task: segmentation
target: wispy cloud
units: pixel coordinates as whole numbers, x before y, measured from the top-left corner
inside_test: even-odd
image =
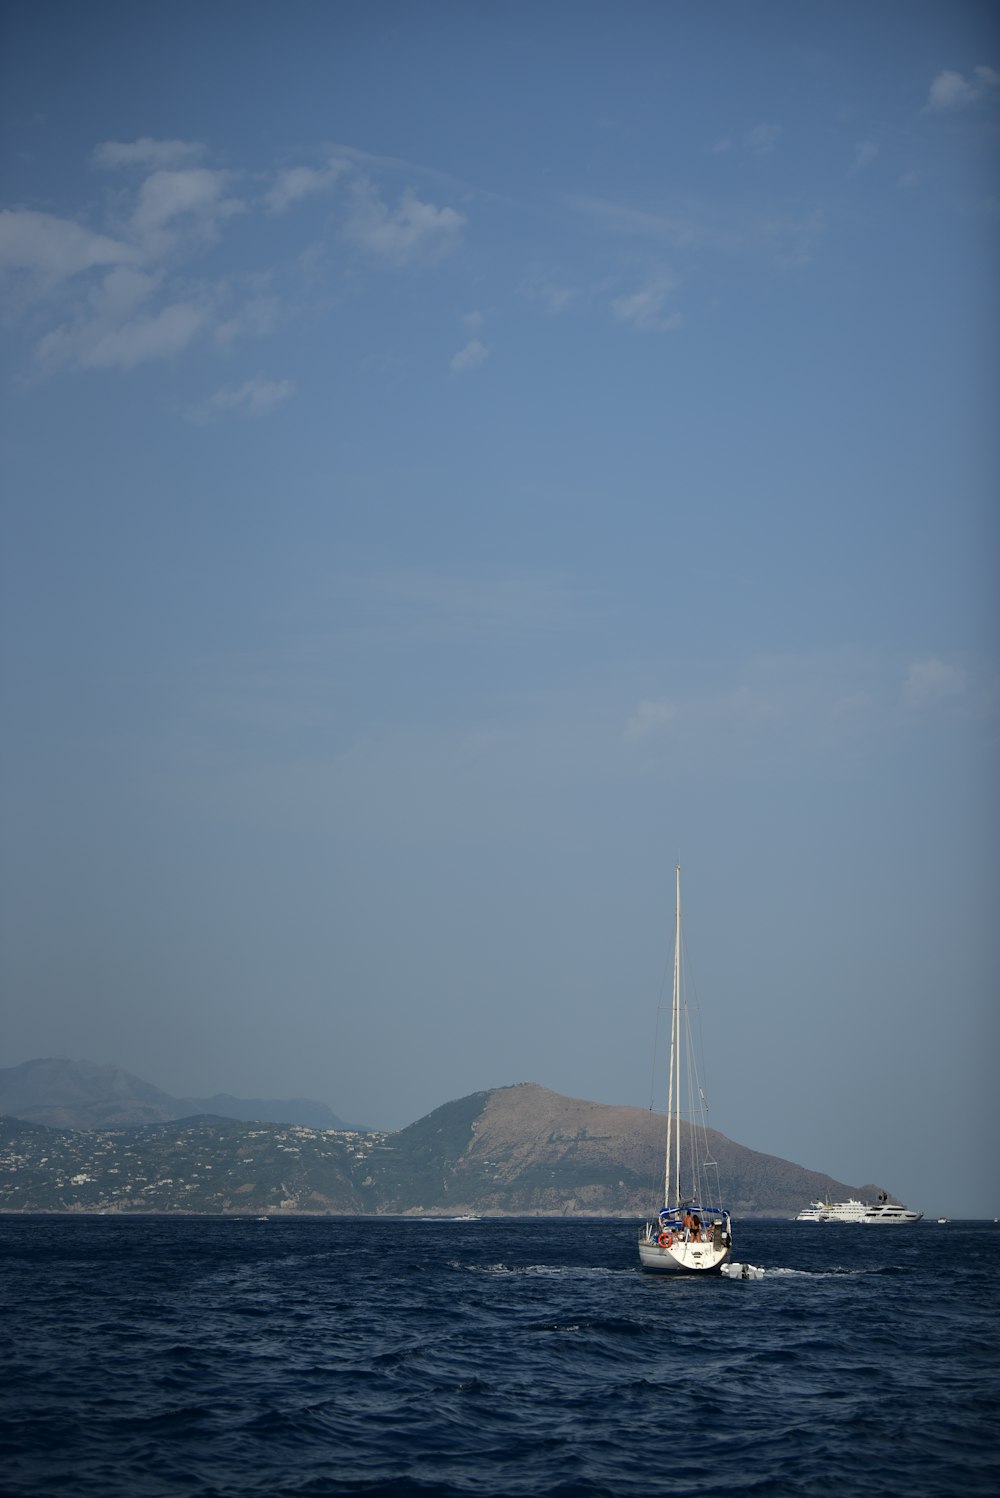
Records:
[[[445,190],[462,193],[466,191],[465,185],[450,173],[407,159],[369,152],[344,143],[332,143],[326,148],[339,160],[343,160],[359,170],[371,174],[396,174],[411,180],[415,179],[436,183]]]
[[[1000,73],[987,66],[976,66],[970,78],[951,70],[943,71],[935,77],[931,84],[926,109],[933,111],[946,111],[964,108],[974,103],[990,90],[1000,87]]]
[[[706,250],[731,255],[762,253],[771,257],[779,266],[800,265],[810,260],[826,228],[826,217],[818,210],[799,215],[784,212],[729,215],[727,220],[717,210],[680,213],[633,208],[616,202],[584,196],[576,196],[567,200],[569,207],[597,222],[610,233],[656,244],[667,244],[679,254]]]
[[[827,217],[821,209],[803,217],[780,215],[768,221],[760,221],[756,226],[760,245],[768,249],[776,266],[782,269],[795,269],[810,264],[814,258],[827,230]]]
[[[347,161],[339,157],[333,157],[321,168],[299,166],[281,171],[266,198],[267,207],[274,213],[283,213],[294,204],[306,198],[331,191],[349,169]]]
[[[60,367],[131,369],[138,364],[178,353],[187,347],[205,327],[208,320],[208,307],[193,301],[179,301],[164,306],[155,312],[123,317],[120,313],[101,310],[74,323],[59,326],[41,339],[36,350],[36,361],[43,371]]]
[[[352,184],[350,206],[345,227],[345,236],[357,246],[385,264],[398,268],[415,264],[433,264],[455,253],[460,247],[466,220],[465,215],[450,207],[438,207],[422,200],[410,189],[405,190],[395,208],[387,207],[374,185],[366,179],[359,179]]]
[[[480,367],[488,357],[489,349],[478,336],[484,326],[485,318],[481,311],[476,310],[463,315],[462,322],[466,331],[470,335],[464,346],[454,354],[450,362],[451,371],[456,374],[467,374]]]
[[[143,182],[130,227],[148,257],[160,258],[171,249],[181,233],[211,240],[215,238],[222,221],[243,210],[243,204],[227,192],[231,174],[200,168],[156,171]]]
[[[655,332],[671,331],[680,325],[680,313],[665,311],[667,300],[678,284],[674,277],[667,275],[661,275],[636,292],[615,298],[612,303],[612,310],[617,320],[630,325],[640,332]]]
[[[259,293],[247,297],[232,314],[219,323],[215,330],[215,340],[219,346],[227,349],[244,340],[265,337],[280,325],[286,313],[281,299],[273,294]]]
[[[535,571],[459,574],[416,569],[398,569],[342,576],[334,581],[332,596],[338,618],[353,640],[361,634],[400,639],[462,638],[472,634],[524,634],[576,626],[581,620],[581,605],[562,575]]]
[[[878,155],[879,149],[875,143],[870,141],[863,141],[856,144],[854,158],[850,169],[853,175],[859,173],[867,169],[874,161]]]
[[[750,658],[743,662],[730,686],[702,687],[688,679],[671,683],[668,690],[643,694],[621,722],[621,740],[628,750],[649,765],[669,764],[695,770],[710,761],[717,768],[812,754],[855,755],[874,743],[899,734],[911,735],[917,721],[939,705],[969,697],[966,671],[934,657],[912,662],[900,689],[899,663],[862,652],[825,652]],[[974,710],[985,712],[977,699]]]
[[[680,732],[689,740],[692,734],[719,733],[730,734],[738,730],[753,730],[773,724],[789,715],[789,702],[776,694],[741,685],[730,692],[691,697],[682,702],[670,697],[642,699],[624,724],[623,737],[627,743],[636,744],[646,741],[665,741]]]
[[[636,743],[644,739],[658,736],[669,729],[678,718],[678,708],[672,700],[665,698],[641,700],[627,721],[624,728],[624,737],[627,743]]]
[[[746,138],[746,143],[749,149],[756,154],[763,155],[773,151],[782,133],[781,127],[773,123],[760,123],[749,131]]]
[[[92,154],[92,162],[100,169],[116,169],[137,166],[156,169],[161,169],[190,164],[201,159],[206,152],[202,143],[178,140],[160,140],[144,137],[129,143],[110,141],[97,145]]]
[[[705,221],[692,216],[665,211],[650,211],[584,195],[576,195],[567,200],[569,207],[596,220],[613,232],[666,242],[678,248],[695,248],[707,246],[716,248],[733,246],[735,238],[724,230],[718,230]]]
[[[461,374],[470,372],[480,367],[488,357],[489,349],[477,338],[472,338],[451,358],[451,368],[453,372]]]
[[[221,386],[199,406],[189,412],[189,418],[199,424],[205,424],[232,416],[255,419],[270,413],[290,399],[295,390],[295,382],[289,379],[278,381],[268,380],[259,374],[239,386]]]
[[[273,287],[278,272],[265,268],[245,277],[210,276],[193,283],[186,264],[210,251],[238,217],[267,210],[276,219],[304,200],[350,184],[338,197],[332,231],[356,247],[371,265],[401,269],[432,266],[461,249],[467,218],[458,209],[407,188],[393,202],[363,170],[402,171],[407,164],[342,147],[327,147],[319,165],[298,164],[276,172],[263,196],[242,191],[235,173],[205,165],[206,147],[196,140],[140,138],[132,141],[106,140],[90,153],[93,167],[125,177],[107,196],[104,228],[29,209],[0,210],[0,285],[12,320],[32,311],[37,326],[32,360],[37,374],[59,369],[129,368],[179,353],[208,334],[207,347],[231,354],[241,342],[267,337],[289,316],[288,300]],[[220,390],[216,408],[257,413],[275,399],[271,386],[250,381]],[[456,374],[474,370],[488,356],[486,344],[467,323],[468,339],[452,361]],[[287,266],[303,261],[293,254]]]
[[[774,123],[759,123],[750,129],[736,142],[730,136],[718,137],[706,147],[708,154],[718,156],[726,155],[734,151],[748,152],[757,155],[767,155],[773,151],[782,135],[782,127]]]
[[[59,282],[95,268],[137,260],[139,256],[136,248],[120,239],[94,232],[74,222],[44,213],[25,210],[2,210],[0,214],[0,270],[26,271],[44,282]]]
[[[579,296],[578,289],[542,272],[535,270],[520,285],[519,292],[529,300],[541,305],[548,314],[557,315],[565,311]]]
[[[966,685],[966,672],[961,668],[947,664],[935,656],[910,665],[903,687],[903,697],[908,705],[918,708],[928,707],[963,693]]]
[[[576,288],[555,283],[548,283],[538,288],[538,297],[544,304],[547,311],[551,314],[558,314],[566,310],[579,294]]]

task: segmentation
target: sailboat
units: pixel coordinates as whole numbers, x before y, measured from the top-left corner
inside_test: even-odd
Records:
[[[731,1259],[732,1235],[729,1212],[713,1203],[706,1191],[715,1181],[714,1196],[718,1199],[717,1164],[710,1158],[704,1096],[698,1079],[683,990],[680,865],[676,869],[675,927],[663,1203],[655,1220],[647,1222],[639,1234],[639,1257],[642,1270],[655,1273],[693,1274],[721,1272]]]

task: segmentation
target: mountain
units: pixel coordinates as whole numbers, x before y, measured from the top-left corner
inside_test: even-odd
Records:
[[[520,1084],[454,1100],[397,1133],[341,1131],[214,1118],[174,1121],[112,1131],[55,1129],[12,1118],[0,1119],[0,1210],[169,1211],[241,1213],[581,1215],[645,1217],[655,1206],[662,1183],[664,1120],[641,1109],[603,1105],[565,1097],[533,1084]],[[735,1216],[793,1215],[812,1198],[874,1197],[876,1186],[852,1186],[770,1155],[758,1154],[714,1132],[709,1135],[726,1188],[726,1203]]]
[[[351,1130],[357,1127],[343,1121],[324,1103],[309,1099],[299,1098],[282,1100],[242,1099],[226,1094],[215,1094],[208,1098],[177,1099],[176,1106],[184,1111],[173,1116],[178,1117],[205,1114],[242,1121],[266,1121],[331,1130]]]
[[[48,1058],[32,1060],[12,1068],[0,1069],[0,1113],[56,1128],[84,1130],[130,1127],[206,1114],[247,1121],[259,1120],[327,1129],[347,1129],[354,1127],[340,1119],[325,1104],[308,1099],[275,1100],[243,1099],[220,1093],[208,1098],[177,1098],[115,1066]]]
[[[388,1210],[405,1211],[414,1199],[435,1210],[464,1213],[636,1215],[648,1213],[662,1190],[665,1121],[662,1116],[634,1107],[606,1105],[565,1097],[533,1084],[518,1085],[475,1094],[441,1107],[386,1140],[369,1161],[372,1183]],[[727,1207],[736,1215],[792,1215],[818,1196],[875,1195],[876,1186],[853,1187],[779,1158],[751,1150],[710,1129],[709,1146],[718,1164]]]

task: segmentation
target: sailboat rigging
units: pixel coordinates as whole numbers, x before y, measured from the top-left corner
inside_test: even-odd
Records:
[[[667,1078],[667,1108],[663,1203],[655,1220],[647,1222],[639,1233],[640,1268],[648,1272],[689,1274],[721,1272],[732,1256],[732,1232],[729,1212],[713,1203],[708,1176],[713,1171],[716,1179],[714,1195],[718,1200],[717,1166],[710,1156],[705,1118],[705,1097],[698,1079],[690,1034],[688,1010],[684,995],[681,913],[680,865],[676,869],[674,949],[669,1058]]]

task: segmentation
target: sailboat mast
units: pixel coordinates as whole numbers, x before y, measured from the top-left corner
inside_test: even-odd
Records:
[[[674,1178],[675,1205],[679,1204],[681,1187],[680,1170],[681,1065],[681,1006],[680,1002],[681,952],[681,917],[680,864],[676,868],[674,970],[673,982],[672,1021],[673,1039],[672,1054],[675,1071],[674,1082],[674,1101],[675,1111],[674,1130],[675,1134],[674,1145],[675,1149]]]
[[[679,1199],[680,1177],[680,867],[678,863],[676,870],[674,960],[668,1081],[667,1126],[664,1189],[664,1206],[670,1207],[672,1162],[675,1194]]]

